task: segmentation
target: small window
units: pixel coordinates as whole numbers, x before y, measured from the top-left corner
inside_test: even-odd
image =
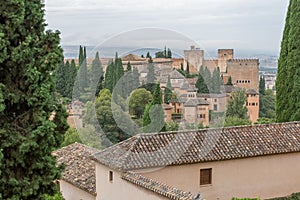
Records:
[[[200,185],[207,185],[212,184],[212,168],[208,168],[210,169],[200,169]]]
[[[109,171],[109,181],[112,182],[113,182],[113,171]]]
[[[217,111],[218,109],[218,105],[216,104],[214,104],[214,111]]]
[[[217,99],[214,99],[214,102],[217,102]]]

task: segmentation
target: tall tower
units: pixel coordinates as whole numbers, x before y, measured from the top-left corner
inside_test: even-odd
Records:
[[[184,50],[184,68],[185,70],[187,66],[187,62],[189,63],[190,71],[194,73],[197,73],[200,69],[201,65],[203,65],[204,55],[204,50],[202,50],[199,48],[195,48],[195,46],[191,46],[191,49],[189,50]]]
[[[227,64],[227,60],[235,58],[234,57],[234,50],[232,49],[218,49],[218,67],[220,68],[220,72],[224,73],[226,72]]]

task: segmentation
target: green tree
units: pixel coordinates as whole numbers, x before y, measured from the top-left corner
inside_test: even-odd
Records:
[[[86,51],[86,47],[84,47],[83,57],[79,59],[83,59],[84,60],[80,60],[79,65],[79,72],[78,76],[79,86],[80,92],[84,92],[85,88],[88,87],[88,79],[87,68]]]
[[[155,86],[155,80],[156,80],[154,68],[153,61],[150,56],[148,63],[147,69],[148,71],[146,78],[146,83],[145,88],[152,93],[154,92]]]
[[[114,77],[115,65],[113,61],[114,60],[110,60],[108,63],[106,70],[105,76],[105,80],[104,82],[105,88],[111,91],[112,93],[114,86]]]
[[[63,142],[61,146],[63,147],[76,142],[82,143],[82,142],[76,129],[74,128],[72,128],[70,127],[65,134],[65,137]]]
[[[127,72],[131,72],[132,71],[132,67],[131,66],[130,61],[128,61],[126,70]]]
[[[63,58],[62,50],[59,44],[60,40],[58,31],[54,32],[45,30],[46,24],[45,24],[43,3],[39,0],[25,1],[6,0],[1,2],[0,39],[0,82],[2,86],[0,106],[0,149],[2,160],[0,167],[0,190],[1,198],[6,199],[43,199],[46,194],[53,195],[59,191],[54,181],[60,178],[62,169],[56,165],[56,161],[55,157],[51,156],[51,152],[60,146],[63,140],[64,133],[68,127],[66,120],[67,115],[63,106],[59,104],[55,97],[55,72]],[[50,121],[50,115],[54,117]]]
[[[172,97],[172,87],[170,79],[170,76],[168,76],[166,87],[164,91],[164,103],[168,104]]]
[[[211,89],[211,93],[219,94],[221,91],[220,92],[222,82],[219,68],[218,67],[214,69],[212,77],[211,81],[212,79]]]
[[[204,72],[204,76],[203,76],[205,84],[207,85],[209,91],[212,92],[212,78],[210,70],[209,71],[208,67],[205,67]]]
[[[129,113],[138,117],[136,118],[141,118],[144,112],[146,105],[151,101],[152,97],[151,93],[144,88],[138,88],[140,89],[136,89],[130,96],[129,103]]]
[[[248,119],[247,110],[246,106],[245,106],[247,99],[245,89],[240,89],[242,90],[237,90],[232,92],[231,94],[231,98],[228,100],[226,113],[226,117],[236,117],[242,119]]]
[[[189,62],[187,61],[186,71],[185,72],[186,76],[189,76],[190,75],[190,71]]]
[[[226,117],[224,125],[226,127],[235,126],[250,125],[251,125],[251,121],[248,119],[238,118],[240,117],[234,116],[228,116],[230,117]]]
[[[101,90],[98,97],[96,98],[95,103],[95,110],[98,122],[102,129],[103,133],[102,133],[110,142],[114,144],[122,141],[128,138],[128,135],[123,132],[122,131],[117,125],[114,119],[113,114],[112,108],[111,104],[112,96],[109,90],[108,89],[104,89],[102,90]],[[106,146],[109,144],[103,144]]]
[[[233,85],[232,81],[232,77],[230,75],[226,84],[227,85]]]
[[[196,88],[198,89],[198,93],[205,93],[205,94],[209,93],[209,90],[204,80],[203,76],[199,73],[198,78],[196,84]]]
[[[56,91],[62,95],[63,96],[64,96],[65,86],[65,76],[66,72],[65,68],[64,61],[62,60],[58,67],[56,71]]]
[[[172,54],[171,49],[168,48],[166,58],[172,58]]]
[[[262,75],[260,78],[259,85],[259,93],[260,95],[264,95],[265,93],[265,79]]]
[[[78,60],[79,66],[81,66],[83,62],[84,58],[85,60],[83,53],[83,49],[81,45],[80,44],[79,51],[79,56]]]
[[[299,39],[300,31],[300,23],[299,25],[300,17],[300,2],[297,0],[291,0],[289,6],[285,23],[285,28],[283,34],[283,38],[281,44],[281,50],[279,59],[278,64],[278,74],[276,82],[276,119],[278,122],[295,121],[300,121],[300,86],[299,82],[300,76],[300,37]]]
[[[264,118],[274,118],[276,117],[275,106],[275,102],[276,98],[272,90],[266,90],[265,89],[264,94],[260,94],[259,99],[259,117]]]
[[[96,52],[95,58],[92,63],[91,74],[91,85],[94,90],[95,88],[95,96],[99,96],[98,95],[100,91],[103,87],[103,82],[104,76],[102,64],[100,60],[99,53],[100,52]]]
[[[71,62],[70,67],[67,73],[68,73],[67,86],[67,91],[66,96],[70,99],[72,98],[74,86],[75,81],[77,74],[77,70],[76,65],[74,59],[72,59]]]
[[[144,112],[143,117],[143,131],[146,132],[158,132],[164,129],[164,111],[162,105],[162,93],[159,82],[158,84],[157,82],[152,98],[152,101],[149,103],[147,105]]]
[[[147,52],[146,57],[147,58],[151,58],[151,56],[149,52]]]

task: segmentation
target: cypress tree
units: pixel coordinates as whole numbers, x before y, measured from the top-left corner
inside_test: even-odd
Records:
[[[80,80],[78,80],[80,92],[84,92],[84,90],[87,86],[88,88],[88,81],[87,68],[86,51],[86,47],[84,47],[83,52],[83,54],[81,59],[82,59],[79,63],[79,72],[78,77],[79,75],[78,79]]]
[[[103,69],[101,61],[100,62],[99,52],[96,52],[95,58],[92,63],[91,74],[91,86],[94,90],[95,88],[95,96],[98,96],[99,91],[102,89],[102,83],[104,78],[103,77]]]
[[[265,93],[265,79],[262,75],[260,78],[259,85],[259,94],[264,95]]]
[[[126,71],[129,72],[130,71],[131,72],[132,71],[132,67],[131,66],[130,61],[128,61]]]
[[[198,78],[196,84],[196,88],[198,89],[198,93],[205,93],[205,94],[209,93],[209,90],[204,80],[203,76],[199,73]]]
[[[58,102],[55,98],[55,73],[56,69],[63,60],[62,50],[59,45],[60,40],[58,31],[54,32],[45,30],[44,7],[42,1],[38,0],[24,1],[5,0],[1,2],[0,10],[1,14],[0,27],[0,108],[0,128],[1,126],[0,158],[1,162],[0,167],[0,193],[2,199],[44,199],[45,194],[52,195],[59,191],[53,180],[59,179],[61,174],[61,167],[57,167],[55,157],[51,156],[51,152],[60,146],[63,141],[63,136],[68,127],[66,121],[66,113],[64,108]],[[52,114],[53,119],[49,119]]]
[[[300,23],[299,25],[300,17],[300,2],[297,0],[291,0],[289,6],[286,19],[282,42],[281,43],[281,50],[278,65],[278,74],[276,82],[276,119],[278,122],[293,121],[300,121],[300,107],[299,103],[300,95],[300,88],[298,82],[300,78],[299,73],[300,67]]]
[[[114,60],[110,60],[107,66],[105,76],[105,82],[104,84],[106,89],[110,90],[111,93],[113,91],[114,83],[114,69],[115,65],[113,61]]]
[[[139,73],[137,68],[135,67],[134,67],[132,72],[132,76],[133,80],[132,87],[134,89],[138,88],[140,84],[139,79]]]
[[[186,72],[186,76],[189,76],[190,74],[189,62],[187,60]]]
[[[146,77],[146,81],[147,85],[146,89],[152,93],[154,92],[155,85],[154,83],[156,79],[155,75],[153,62],[151,58],[151,56],[148,61],[148,65],[147,68],[148,72]]]
[[[170,76],[168,76],[166,87],[164,93],[164,103],[168,104],[172,97],[172,86],[170,80]]]
[[[82,64],[84,59],[83,50],[82,46],[80,44],[79,51],[79,56],[78,63],[80,67]]]
[[[233,85],[232,82],[232,77],[230,75],[226,84],[227,85]]]
[[[161,131],[164,125],[164,111],[162,105],[162,93],[159,82],[155,85],[155,89],[152,97],[152,101],[146,106],[143,116],[143,131],[146,132],[157,132]]]
[[[59,65],[56,71],[56,88],[57,92],[61,94],[63,96],[65,89],[65,76],[66,72],[65,68],[64,61],[62,60]]]
[[[77,74],[77,70],[76,65],[74,59],[72,59],[71,62],[70,67],[68,71],[68,74],[69,78],[68,76],[67,89],[67,93],[66,98],[67,96],[70,100],[72,98],[74,86],[75,81]]]
[[[220,92],[220,90],[222,82],[221,80],[219,68],[215,68],[213,72],[212,79],[212,84],[211,93],[219,94]]]
[[[172,54],[171,49],[168,48],[167,53],[167,58],[172,58]]]
[[[205,83],[206,84],[209,91],[211,92],[212,90],[212,78],[210,70],[209,71],[208,67],[205,67],[204,72],[204,76],[203,76]]]

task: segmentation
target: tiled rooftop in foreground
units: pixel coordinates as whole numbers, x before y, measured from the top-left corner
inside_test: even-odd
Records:
[[[89,158],[91,155],[99,151],[99,150],[89,147],[83,144],[77,143],[72,144],[57,150],[52,153],[56,157],[58,165],[63,164],[66,166],[62,174],[62,180],[63,180],[89,193],[96,196],[96,190],[95,167],[95,162]]]
[[[182,131],[162,133],[144,134],[140,134],[120,143],[105,149],[93,155],[93,160],[115,169],[122,170],[128,170],[176,165],[234,159],[261,156],[286,153],[300,152],[300,122],[290,122],[288,123],[283,123],[235,127],[189,131]]]

